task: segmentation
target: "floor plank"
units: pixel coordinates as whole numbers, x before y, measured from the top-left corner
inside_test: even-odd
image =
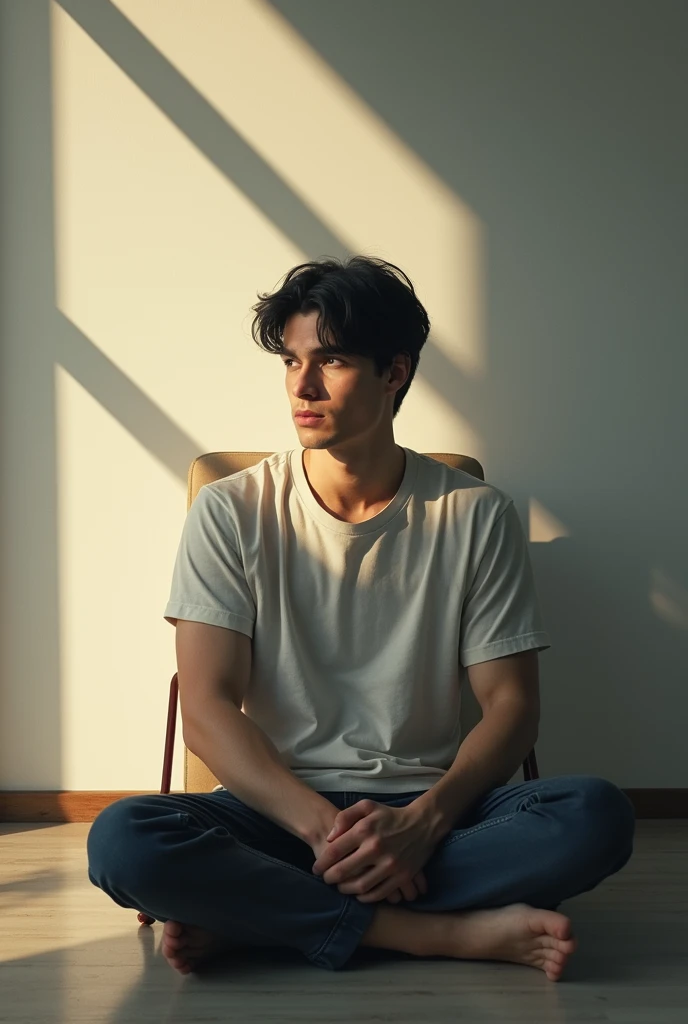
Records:
[[[398,1024],[499,1021],[503,1024],[546,1024],[594,1022],[617,1024],[686,1024],[688,1020],[688,820],[638,820],[634,855],[626,867],[593,891],[561,904],[560,911],[570,916],[580,944],[559,982],[550,982],[540,969],[495,962],[457,961],[446,958],[418,959],[404,954],[370,949],[357,951],[353,968],[337,972],[318,969],[292,950],[252,949],[230,954],[230,959],[199,974],[180,975],[167,964],[160,950],[162,924],[140,928],[134,912],[120,908],[87,880],[85,843],[90,824],[0,823],[0,1022],[15,1024],[128,1024],[238,1020],[245,1022],[394,1022]]]

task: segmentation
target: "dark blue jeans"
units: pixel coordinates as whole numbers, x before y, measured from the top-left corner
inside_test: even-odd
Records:
[[[384,900],[365,904],[310,872],[316,858],[310,846],[225,790],[207,793],[132,795],[107,806],[94,820],[87,839],[89,879],[121,907],[142,911],[158,921],[173,920],[202,927],[226,937],[237,946],[286,946],[299,950],[316,966],[340,970],[357,948],[379,906],[393,906]],[[476,802],[439,843],[424,867],[428,893],[395,905],[413,911],[438,912],[503,906],[519,902],[555,910],[560,902],[592,889],[626,864],[634,851],[635,815],[631,800],[613,784],[595,776],[569,775],[498,787]],[[321,792],[339,810],[366,798],[395,807],[405,806],[422,793]]]

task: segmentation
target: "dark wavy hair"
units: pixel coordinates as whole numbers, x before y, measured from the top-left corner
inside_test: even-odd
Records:
[[[326,257],[293,267],[285,276],[281,287],[271,294],[257,293],[260,301],[250,308],[256,313],[251,328],[252,339],[268,353],[281,354],[284,348],[283,332],[287,319],[296,312],[305,315],[317,309],[317,337],[328,355],[361,355],[374,361],[376,375],[380,377],[398,353],[409,353],[411,368],[407,380],[394,396],[393,418],[396,416],[414,377],[422,348],[429,334],[430,322],[426,311],[416,295],[412,282],[400,268],[379,258],[356,255],[344,261]]]

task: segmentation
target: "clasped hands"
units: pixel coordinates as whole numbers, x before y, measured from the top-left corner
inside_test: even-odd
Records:
[[[429,837],[427,828],[410,805],[397,808],[378,803],[371,799],[364,799],[338,813],[332,831],[325,844],[313,849],[317,859],[312,867],[312,873],[321,876],[326,883],[336,883],[341,894],[356,895],[360,902],[369,903],[384,899],[399,890],[408,899],[414,899],[418,892],[427,893],[427,884],[422,869],[434,851],[436,843]]]

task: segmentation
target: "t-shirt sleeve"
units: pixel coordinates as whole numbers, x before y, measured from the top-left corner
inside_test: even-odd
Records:
[[[229,505],[206,485],[202,485],[187,513],[173,571],[170,596],[163,617],[175,627],[178,619],[192,620],[233,629],[252,637],[256,618],[255,602],[246,580]]]
[[[464,667],[534,648],[541,652],[551,646],[548,634],[544,630],[527,540],[514,503],[511,499],[507,506],[493,524],[474,579],[464,601],[460,626],[459,660]]]

